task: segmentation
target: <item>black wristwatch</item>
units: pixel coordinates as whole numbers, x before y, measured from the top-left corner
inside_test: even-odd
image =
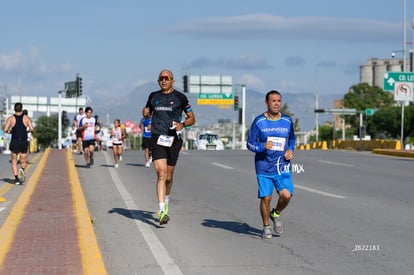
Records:
[[[185,122],[186,121],[182,122],[183,127],[185,128],[186,126]]]

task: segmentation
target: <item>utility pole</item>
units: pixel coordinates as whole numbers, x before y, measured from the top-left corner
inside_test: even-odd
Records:
[[[406,34],[406,0],[404,0],[403,3],[403,72],[407,71],[406,70],[406,39],[407,41]],[[401,132],[400,136],[401,150],[404,150],[404,109],[406,101],[401,101]]]
[[[61,99],[62,95],[61,95],[63,91],[59,91],[58,94],[58,149],[61,150],[62,148],[62,110]]]
[[[245,139],[246,131],[246,122],[245,118],[246,108],[246,85],[243,84],[242,87],[242,115],[241,140],[241,149],[245,150],[246,148],[246,143]]]
[[[319,140],[319,113],[317,112],[316,111],[315,115],[316,137],[316,142],[320,141]],[[317,92],[316,95],[315,109],[319,109],[319,96]]]

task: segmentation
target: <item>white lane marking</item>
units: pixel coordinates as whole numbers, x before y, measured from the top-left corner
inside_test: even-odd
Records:
[[[213,165],[226,169],[231,170],[235,168],[228,166],[226,166],[226,165],[214,162],[212,162]]]
[[[304,190],[310,192],[325,196],[334,198],[338,198],[343,199],[347,197],[339,195],[338,195],[331,193],[326,192],[311,188],[296,184],[294,184],[294,186],[295,188]]]
[[[0,207],[0,212],[1,212],[7,208],[4,207]]]
[[[355,167],[354,166],[353,164],[347,164],[336,162],[321,160],[317,160],[320,162],[330,164],[341,166],[351,167]]]
[[[130,214],[135,218],[135,222],[136,226],[143,236],[151,251],[154,257],[165,274],[170,274],[179,275],[183,274],[178,266],[171,257],[166,249],[153,231],[150,225],[142,221],[144,220],[144,217],[136,211],[130,211]],[[137,206],[129,193],[123,184],[118,175],[115,168],[109,167],[109,171],[114,182],[120,194],[128,209],[142,209]],[[112,163],[112,159],[106,151],[102,151],[104,154],[106,163],[110,165]]]

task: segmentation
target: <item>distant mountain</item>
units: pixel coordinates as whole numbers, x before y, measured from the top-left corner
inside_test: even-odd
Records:
[[[133,122],[138,122],[141,117],[141,111],[145,104],[149,93],[159,89],[158,85],[154,84],[145,84],[135,88],[128,94],[124,96],[114,94],[113,98],[107,98],[103,99],[95,98],[91,104],[94,108],[94,113],[99,114],[104,123],[112,123],[115,118],[119,118],[122,122],[127,119]],[[309,93],[294,94],[292,93],[282,93],[282,102],[288,104],[289,111],[294,114],[294,117],[299,119],[299,124],[302,131],[309,131],[313,129],[315,125],[315,116],[314,111],[316,98],[315,94]],[[234,111],[232,105],[227,107],[212,105],[197,105],[197,94],[186,94],[189,98],[191,104],[195,113],[198,125],[202,127],[207,127],[221,119],[230,119],[238,122],[238,112]],[[255,116],[266,110],[265,102],[265,94],[254,90],[246,89],[246,123],[248,127]],[[319,108],[333,108],[334,100],[344,98],[341,94],[324,94],[319,96]],[[332,116],[324,115],[320,115],[319,125],[328,120],[332,120]]]

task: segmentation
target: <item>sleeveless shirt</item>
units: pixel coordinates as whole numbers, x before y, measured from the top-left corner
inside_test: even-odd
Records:
[[[24,125],[23,120],[23,113],[22,115],[18,115],[14,114],[14,115],[16,122],[14,126],[11,131],[12,139],[23,140],[27,140],[28,137],[27,132],[27,127]]]

